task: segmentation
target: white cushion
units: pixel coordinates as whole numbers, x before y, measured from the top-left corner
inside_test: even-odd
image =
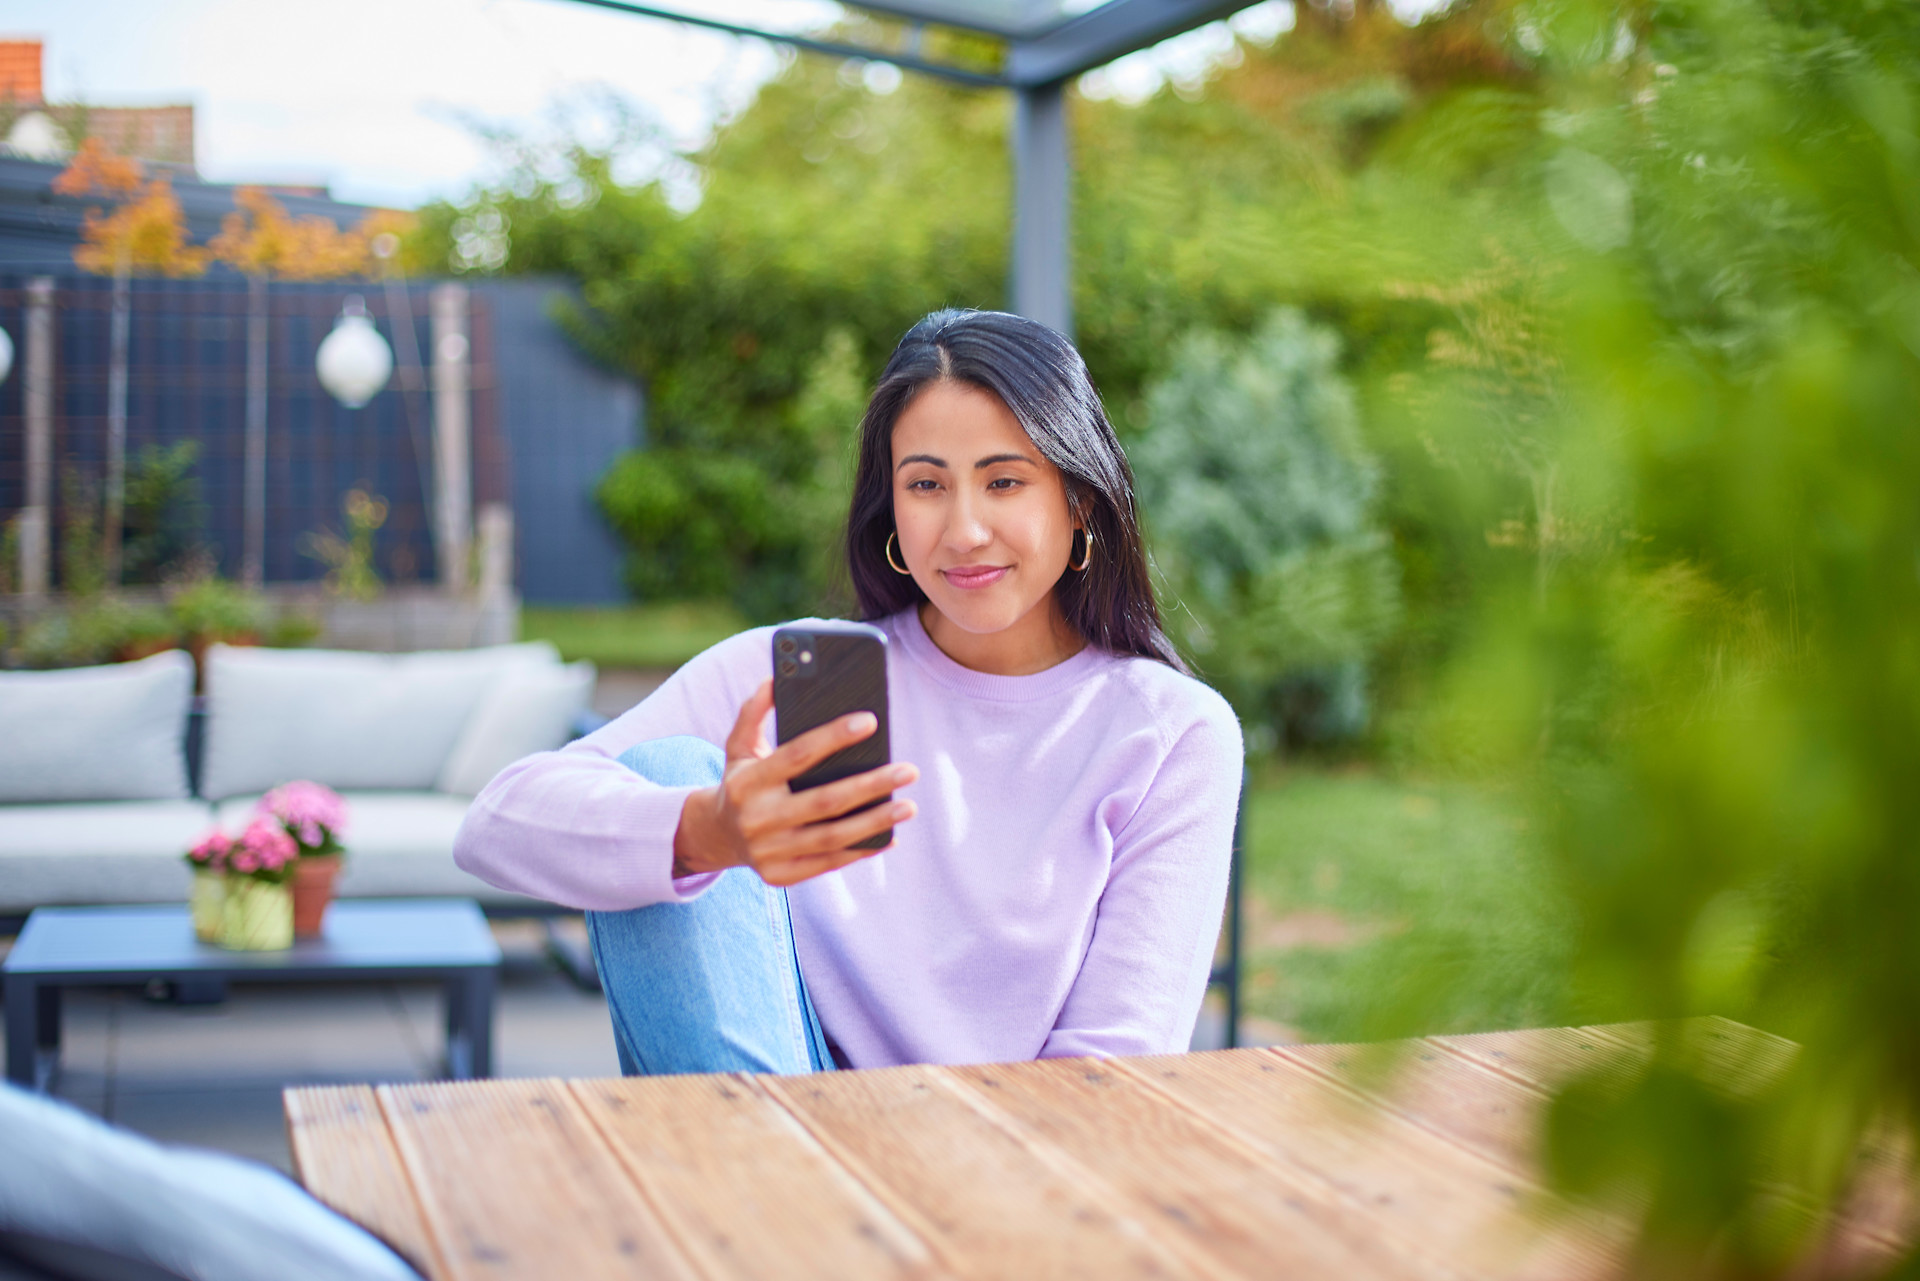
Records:
[[[206,659],[207,723],[201,793],[213,800],[262,790],[301,778],[339,789],[432,789],[455,743],[485,693],[503,672],[517,666],[558,666],[558,652],[545,641],[461,651],[432,651],[395,655],[342,651],[210,647]]]
[[[452,853],[455,836],[469,804],[468,798],[435,793],[349,792],[342,797],[348,804],[348,825],[343,841],[347,853],[335,891],[343,897],[470,897],[489,904],[527,903],[533,901],[495,888],[455,866]],[[251,815],[258,798],[246,797],[227,800],[216,808],[223,829],[238,832]]]
[[[107,1254],[73,1276],[190,1276],[205,1281],[243,1281],[267,1275],[287,1281],[419,1281],[414,1271],[371,1234],[324,1206],[276,1171],[223,1154],[162,1146],[133,1133],[114,1128],[66,1104],[10,1086],[0,1087],[0,1134],[6,1134],[6,1159],[0,1162],[0,1230],[25,1234],[41,1245],[57,1243]]]
[[[476,795],[502,768],[528,755],[557,749],[566,742],[574,723],[589,704],[596,673],[593,663],[579,662],[558,667],[518,667],[499,677],[472,715],[442,769],[437,784],[440,791],[466,796]]]
[[[0,802],[181,799],[189,795],[184,757],[184,739],[193,680],[193,663],[184,651],[173,650],[133,663],[50,672],[0,672]]]
[[[185,901],[191,873],[180,856],[214,825],[212,808],[199,801],[177,800],[72,804],[0,806],[0,913],[19,913],[40,905]]]

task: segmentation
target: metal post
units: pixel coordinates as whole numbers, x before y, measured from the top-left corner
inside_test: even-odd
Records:
[[[25,502],[18,518],[20,591],[28,598],[44,596],[51,586],[52,476],[52,427],[54,352],[53,304],[55,283],[52,277],[36,277],[28,283],[24,332],[23,389],[25,424]]]
[[[436,543],[438,578],[443,591],[460,592],[467,587],[472,499],[470,432],[471,417],[467,289],[459,284],[444,284],[435,288],[431,297],[435,491],[433,509],[437,520]]]
[[[1070,175],[1064,81],[1048,85],[1016,88],[1014,132],[1015,210],[1010,293],[1014,312],[1041,322],[1070,337],[1073,331],[1069,247],[1069,197]]]
[[[430,539],[438,539],[438,530],[434,502],[434,486],[424,432],[424,414],[418,403],[418,396],[426,387],[415,327],[409,290],[402,267],[391,251],[386,258],[384,284],[391,328],[399,367],[397,384],[419,484]]]
[[[249,586],[258,587],[264,580],[267,427],[268,287],[266,276],[257,273],[249,277],[248,363],[244,449],[242,580]]]

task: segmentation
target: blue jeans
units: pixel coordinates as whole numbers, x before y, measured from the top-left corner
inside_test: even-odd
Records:
[[[609,1006],[622,1070],[627,1075],[745,1071],[786,1075],[833,1069],[834,1064],[799,970],[786,892],[766,884],[752,869],[734,867],[691,902],[661,904],[627,911],[586,913],[589,935]],[[696,738],[679,736],[637,744],[618,759],[649,781],[665,786],[711,786],[722,779],[725,755],[716,746]]]

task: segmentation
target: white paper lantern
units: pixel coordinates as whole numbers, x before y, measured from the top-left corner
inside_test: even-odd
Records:
[[[324,388],[347,408],[356,409],[364,405],[385,386],[393,371],[393,355],[390,347],[375,328],[360,296],[348,297],[341,316],[332,330],[319,346],[316,362],[317,374]]]
[[[4,329],[0,327],[0,383],[4,383],[10,372],[14,356],[14,348],[11,338]]]

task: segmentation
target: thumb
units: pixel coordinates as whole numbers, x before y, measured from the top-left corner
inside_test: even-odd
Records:
[[[765,721],[773,707],[772,680],[761,683],[742,707],[738,718],[725,743],[725,754],[729,762],[764,758],[772,753],[764,732]]]

